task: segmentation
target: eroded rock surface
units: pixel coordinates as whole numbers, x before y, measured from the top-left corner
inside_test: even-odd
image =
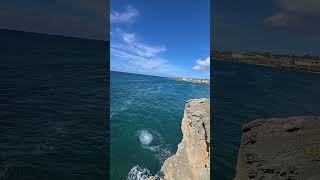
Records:
[[[186,102],[184,114],[181,127],[183,135],[182,140],[178,146],[176,154],[170,157],[166,160],[162,166],[161,170],[165,176],[160,179],[171,180],[210,180],[210,100],[205,98],[201,99],[193,99]]]
[[[266,180],[320,180],[320,117],[304,117],[277,118],[265,119],[258,119],[243,126],[242,131],[243,133],[238,155],[238,160],[236,170],[236,175],[235,180],[249,180],[253,179]]]

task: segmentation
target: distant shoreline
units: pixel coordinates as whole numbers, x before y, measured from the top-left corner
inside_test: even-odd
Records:
[[[191,78],[180,78],[174,77],[176,78],[170,77],[172,78],[168,78],[170,79],[178,81],[190,82],[191,83],[203,84],[210,85],[210,81],[209,79],[205,79]]]
[[[159,76],[146,74],[142,74],[127,72],[117,71],[111,70],[110,72],[120,73],[129,74],[145,76],[155,77],[169,79],[179,81],[189,82],[192,83],[205,84],[209,85],[210,84],[210,80],[208,79],[193,78],[177,77],[171,77]]]
[[[314,73],[320,73],[320,57],[316,56],[306,55],[298,55],[276,54],[267,53],[249,52],[244,53],[238,52],[230,52],[218,51],[215,51],[211,52],[211,58],[215,60],[221,60],[238,62],[242,63],[259,65],[273,67],[287,68],[301,70]]]

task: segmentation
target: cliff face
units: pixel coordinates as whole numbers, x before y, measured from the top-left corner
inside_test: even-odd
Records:
[[[316,180],[320,179],[320,117],[291,117],[283,119],[277,118],[256,120],[243,126],[242,131],[243,131],[241,144],[239,149],[235,180],[247,180],[251,179],[268,180]]]
[[[183,138],[181,142],[178,146],[176,154],[168,158],[164,163],[161,170],[164,174],[164,180],[209,180],[210,178],[210,111],[210,99],[193,99],[186,102],[184,114],[181,127],[183,135]]]

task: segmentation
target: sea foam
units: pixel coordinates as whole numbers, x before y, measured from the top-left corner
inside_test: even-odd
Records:
[[[163,144],[161,134],[158,133],[158,132],[150,130],[139,130],[138,132],[137,130],[137,135],[139,138],[142,148],[150,150],[154,155],[156,159],[157,159],[162,163],[169,157],[172,155],[171,149],[169,144]]]
[[[135,166],[129,171],[128,175],[127,180],[145,180],[149,177],[151,176],[150,170],[146,168],[143,168],[137,165]]]
[[[153,135],[147,130],[142,130],[138,132],[139,134],[139,139],[141,143],[141,144],[146,145],[150,144],[151,143],[153,139]]]
[[[153,151],[153,153],[156,158],[157,159],[162,163],[172,155],[172,151],[171,153],[169,145],[157,145],[155,146],[143,146],[143,148],[150,150],[152,153]]]
[[[137,165],[132,168],[131,169],[128,174],[127,179],[128,180],[146,180],[150,177],[152,176],[152,175],[149,169],[140,167],[141,166]],[[153,179],[158,180],[162,179],[164,177],[164,173],[160,171],[158,171],[153,177]]]

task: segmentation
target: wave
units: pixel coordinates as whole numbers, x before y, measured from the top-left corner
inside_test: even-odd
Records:
[[[150,170],[146,168],[141,167],[138,165],[134,166],[129,172],[128,175],[127,180],[145,180],[149,177],[151,176]]]
[[[149,169],[141,167],[138,165],[137,165],[132,168],[131,169],[128,174],[127,179],[128,180],[146,180],[150,177],[152,176],[152,175]],[[160,180],[163,176],[164,178],[164,173],[160,171],[159,171],[154,175],[154,179],[156,180]]]

